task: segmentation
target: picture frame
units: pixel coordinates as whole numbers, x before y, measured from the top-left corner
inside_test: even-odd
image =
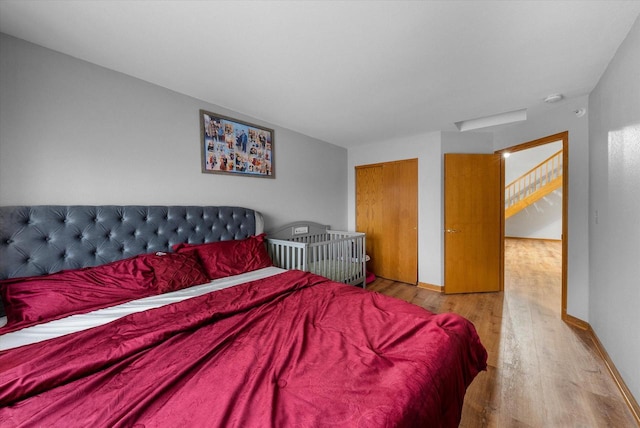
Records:
[[[274,130],[204,110],[199,110],[201,137],[201,167],[203,173],[223,174],[267,178],[275,178],[274,157]]]

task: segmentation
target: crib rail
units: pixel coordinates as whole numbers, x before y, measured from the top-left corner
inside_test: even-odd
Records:
[[[308,244],[303,242],[299,242],[277,239],[267,239],[267,245],[268,253],[275,266],[288,270],[295,269],[307,271],[307,259],[305,254]]]
[[[276,266],[286,269],[298,269],[313,272],[336,281],[365,286],[366,282],[366,272],[365,233],[327,230],[321,233],[307,234],[303,236],[295,236],[287,240],[267,238],[267,244],[268,252]]]
[[[309,244],[307,261],[310,269],[315,273],[342,282],[357,284],[364,281],[365,264],[364,241],[364,234],[360,234],[345,232],[332,231],[328,233],[330,239],[322,242],[317,242]]]

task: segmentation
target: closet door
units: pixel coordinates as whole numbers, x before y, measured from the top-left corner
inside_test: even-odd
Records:
[[[366,233],[366,254],[370,256],[370,260],[367,264],[367,269],[375,273],[376,275],[381,276],[384,256],[382,246],[376,244],[382,241],[385,232],[384,227],[384,218],[383,216],[384,204],[382,188],[383,178],[383,169],[382,165],[372,165],[366,166],[356,167],[356,231],[362,232]]]
[[[417,158],[403,161],[391,162],[356,167],[356,229],[366,233],[367,254],[371,257],[367,267],[379,277],[412,284],[417,284],[417,188],[418,166]]]

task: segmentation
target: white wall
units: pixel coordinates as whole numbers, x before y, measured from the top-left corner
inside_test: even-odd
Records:
[[[562,188],[559,188],[509,218],[505,222],[505,237],[556,240],[562,240]]]
[[[589,255],[590,277],[590,323],[636,400],[640,400],[640,194],[640,22],[639,18],[589,97],[590,199]]]
[[[562,236],[562,188],[560,188],[505,220],[505,237],[512,237],[561,240]],[[562,141],[551,143],[512,153],[510,157],[505,159],[505,184],[507,185],[562,149]]]
[[[588,102],[587,95],[561,101],[556,107],[529,118],[526,122],[509,126],[497,131],[494,136],[494,146],[495,150],[513,146],[565,131],[569,132],[568,154],[569,164],[568,188],[569,195],[568,206],[568,234],[567,238],[568,252],[567,279],[567,313],[584,321],[589,321],[589,302],[588,271],[589,267],[588,246],[588,188],[589,166],[588,131],[588,115],[578,118],[573,112],[579,108],[586,108]]]
[[[31,204],[82,204],[237,205],[257,209],[264,214],[267,229],[297,220],[314,220],[341,229],[346,228],[347,172],[347,150],[160,87],[5,35],[0,36],[0,205]],[[199,108],[273,128],[275,132],[275,179],[201,174],[200,153]]]
[[[505,159],[505,185],[507,185],[522,175],[528,172],[534,167],[547,159],[562,149],[562,140],[511,153],[509,157]]]

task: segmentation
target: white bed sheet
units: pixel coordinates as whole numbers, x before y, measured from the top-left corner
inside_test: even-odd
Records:
[[[208,283],[164,294],[151,296],[131,301],[118,305],[101,309],[85,314],[79,314],[22,329],[17,331],[0,335],[0,351],[39,342],[72,333],[103,325],[130,314],[160,307],[165,305],[182,301],[187,299],[252,281],[276,275],[286,270],[275,267],[268,267],[262,269],[233,276],[214,280]]]

